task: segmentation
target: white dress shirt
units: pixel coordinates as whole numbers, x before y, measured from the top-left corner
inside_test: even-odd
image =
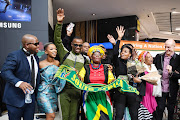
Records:
[[[32,57],[33,56],[34,61],[34,65],[35,69],[34,67],[35,71],[35,85],[36,87],[36,82],[38,70],[38,66],[37,62],[33,54],[32,53],[29,57],[28,55],[27,58],[30,68],[30,70],[32,70],[31,59],[31,55]],[[14,85],[17,87],[19,87],[22,82],[25,82],[23,81],[19,81]],[[28,51],[24,48],[23,49],[24,51]]]

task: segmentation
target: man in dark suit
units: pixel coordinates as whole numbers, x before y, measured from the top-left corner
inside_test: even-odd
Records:
[[[10,120],[21,120],[21,116],[25,120],[32,120],[34,119],[35,105],[35,94],[37,90],[40,76],[39,75],[39,62],[38,58],[36,54],[38,52],[39,48],[39,43],[37,37],[34,36],[29,34],[27,34],[22,37],[22,42],[23,48],[19,50],[13,52],[8,55],[4,64],[1,71],[1,75],[4,80],[6,80],[5,91],[4,90],[3,102],[5,102],[7,106],[8,114]],[[28,102],[29,103],[25,102],[25,98],[26,94],[31,92],[31,100]]]
[[[175,41],[171,39],[170,39],[165,42],[165,53],[159,54],[158,53],[154,59],[154,63],[159,72],[161,73],[162,77],[161,83],[162,87],[162,97],[158,97],[156,98],[158,106],[157,107],[157,120],[162,120],[163,114],[165,107],[167,101],[168,116],[168,120],[173,120],[173,115],[176,102],[177,94],[179,86],[178,85],[178,80],[180,77],[180,56],[178,55],[174,52],[175,46]]]

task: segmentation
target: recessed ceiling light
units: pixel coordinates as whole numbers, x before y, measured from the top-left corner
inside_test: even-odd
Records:
[[[171,11],[172,14],[180,14],[180,12],[177,11],[176,8],[172,8]]]
[[[95,16],[97,14],[93,13],[92,16]]]
[[[176,27],[175,30],[178,31],[180,30],[180,27]]]
[[[172,32],[161,31],[159,32],[163,34],[167,34],[171,35],[172,33]]]
[[[180,12],[174,11],[170,13],[174,14],[180,14]]]

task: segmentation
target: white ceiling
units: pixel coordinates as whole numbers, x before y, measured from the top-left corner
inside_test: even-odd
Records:
[[[140,33],[140,39],[149,38],[159,38],[166,39],[171,38],[176,40],[180,40],[180,34],[179,36],[180,31],[176,31],[176,34],[172,34],[167,31],[160,32],[159,29],[160,25],[155,23],[157,18],[155,15],[157,13],[165,13],[169,12],[170,13],[172,8],[176,8],[176,11],[180,12],[180,0],[53,0],[54,18],[54,23],[56,23],[56,10],[59,8],[63,8],[65,11],[65,18],[64,22],[66,23],[73,22],[85,21],[99,19],[118,17],[125,16],[133,15],[137,15],[140,21],[141,30]],[[177,14],[176,25],[178,27],[180,27],[180,14]],[[93,13],[97,14],[93,17],[92,15]],[[159,19],[158,23],[162,21],[160,20]]]

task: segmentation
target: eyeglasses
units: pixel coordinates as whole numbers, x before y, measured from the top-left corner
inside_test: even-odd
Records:
[[[39,45],[39,42],[35,43],[27,43],[27,45],[32,44],[36,46]]]
[[[72,44],[76,47],[79,47],[77,46],[82,47],[82,44],[77,45],[79,44]]]

